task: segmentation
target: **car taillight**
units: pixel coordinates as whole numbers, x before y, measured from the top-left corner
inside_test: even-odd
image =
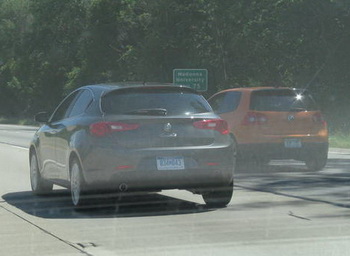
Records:
[[[314,114],[312,118],[314,123],[322,124],[323,125],[327,125],[327,124],[322,114],[321,113],[318,113]]]
[[[197,121],[193,123],[193,126],[196,128],[200,129],[215,130],[219,132],[224,135],[225,134],[229,134],[229,132],[228,125],[226,121],[221,119],[210,119],[212,120],[207,120]]]
[[[261,125],[267,123],[268,119],[267,119],[266,115],[265,115],[261,113],[252,112],[248,112],[244,118],[242,122],[243,125]]]
[[[133,124],[118,122],[99,122],[90,125],[90,133],[95,136],[100,137],[102,137],[114,132],[116,132],[132,130],[138,129],[140,125],[138,124]]]
[[[131,169],[135,167],[131,165],[130,165],[121,165],[114,168],[117,170],[122,170]]]

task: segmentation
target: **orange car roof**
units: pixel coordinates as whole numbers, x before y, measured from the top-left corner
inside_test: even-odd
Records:
[[[249,91],[249,92],[257,90],[270,89],[293,89],[289,87],[264,87],[260,86],[262,87],[243,87],[233,88],[222,90],[225,91]]]

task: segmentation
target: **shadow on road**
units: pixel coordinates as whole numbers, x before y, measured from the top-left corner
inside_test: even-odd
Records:
[[[240,163],[236,170],[236,174],[249,174],[247,175],[256,174],[260,174],[264,175],[272,173],[284,173],[289,172],[294,173],[298,172],[307,173],[317,173],[319,172],[313,172],[308,170],[303,162],[292,160],[284,160],[282,161],[277,160],[269,162],[271,164],[257,164],[249,162]],[[350,177],[350,159],[339,159],[331,158],[333,159],[328,159],[326,167],[321,171],[319,173],[323,173],[327,171],[327,170],[336,169],[337,173],[342,172],[344,176]]]
[[[350,159],[337,159],[331,158],[333,159],[328,159],[326,168],[329,169],[334,169],[332,168],[339,170],[337,171],[342,171],[347,172],[346,174],[349,178],[350,176]]]
[[[54,190],[49,196],[34,196],[31,191],[25,192],[8,193],[2,197],[7,203],[19,209],[28,214],[43,218],[61,219],[74,218],[108,218],[131,217],[140,217],[166,215],[185,214],[189,214],[205,212],[213,210],[207,208],[203,205],[166,196],[155,193],[138,193],[127,195],[121,198],[117,198],[114,194],[91,196],[89,205],[77,211],[73,207],[71,203],[70,195],[68,190]]]
[[[272,164],[261,166],[259,170],[246,167],[239,169],[236,181],[236,186],[242,188],[252,190],[272,193],[278,195],[309,201],[325,203],[340,207],[350,208],[350,159],[330,159],[324,169],[320,171],[309,171],[301,164],[295,161],[288,164],[278,164],[278,161],[274,161]]]
[[[325,169],[321,171],[315,172],[308,171],[303,164],[295,161],[279,164],[282,162],[274,161],[267,165],[261,166],[257,169],[251,169],[251,165],[244,166],[237,170],[235,182],[236,188],[254,191],[260,191],[302,200],[293,202],[299,205],[317,202],[324,203],[339,207],[350,208],[350,159],[330,159]],[[138,217],[183,214],[190,214],[206,212],[216,210],[207,208],[203,205],[155,193],[137,193],[127,195],[120,200],[113,195],[95,197],[91,199],[91,203],[87,208],[77,211],[72,208],[69,191],[60,189],[62,190],[54,190],[50,196],[34,196],[30,191],[10,193],[2,196],[3,200],[26,213],[38,217],[51,219],[84,218],[115,218]],[[248,204],[235,205],[234,201],[235,195],[233,198],[233,205],[227,208],[227,210],[237,210],[250,208],[254,209],[266,207],[279,206],[285,202],[264,202]]]
[[[236,174],[264,174],[274,172],[311,172],[307,168],[304,163],[300,161],[290,160],[274,160],[267,164],[258,164],[254,162],[247,162],[249,161],[239,163],[236,169]],[[331,169],[336,169],[338,173],[342,172],[350,177],[350,159],[338,158],[340,159],[334,158],[330,158],[332,159],[328,159],[327,164],[323,171]]]

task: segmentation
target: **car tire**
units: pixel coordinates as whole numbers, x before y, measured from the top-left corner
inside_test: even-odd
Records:
[[[227,206],[231,200],[233,193],[233,186],[234,188],[233,181],[228,185],[226,186],[205,191],[202,194],[203,199],[208,207],[217,207],[219,208]]]
[[[48,194],[52,191],[53,187],[53,183],[50,182],[42,178],[40,172],[38,161],[38,159],[36,153],[32,153],[30,159],[30,177],[31,187],[34,194],[39,195],[43,195]]]
[[[326,166],[327,160],[327,153],[322,153],[324,154],[310,156],[309,158],[305,160],[305,163],[307,167],[310,171],[317,171],[321,170]]]
[[[78,161],[79,160],[74,159],[72,162],[70,169],[70,187],[71,199],[73,206],[77,209],[81,208],[82,206],[86,205],[87,201],[85,193],[85,184],[84,179],[82,175],[82,172],[81,167]]]

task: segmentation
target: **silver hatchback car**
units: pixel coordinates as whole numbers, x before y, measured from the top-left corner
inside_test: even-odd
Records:
[[[224,207],[230,202],[233,191],[235,160],[235,143],[230,133],[226,122],[214,113],[205,98],[188,87],[161,85],[117,85],[94,85],[81,87],[70,94],[61,102],[52,115],[42,112],[35,116],[35,120],[45,124],[35,133],[30,146],[30,174],[32,190],[36,194],[49,193],[55,184],[71,189],[72,204],[77,208],[88,202],[88,194],[97,191],[119,191],[124,193],[130,191],[159,191],[165,189],[185,189],[202,195],[205,202],[211,206]]]

